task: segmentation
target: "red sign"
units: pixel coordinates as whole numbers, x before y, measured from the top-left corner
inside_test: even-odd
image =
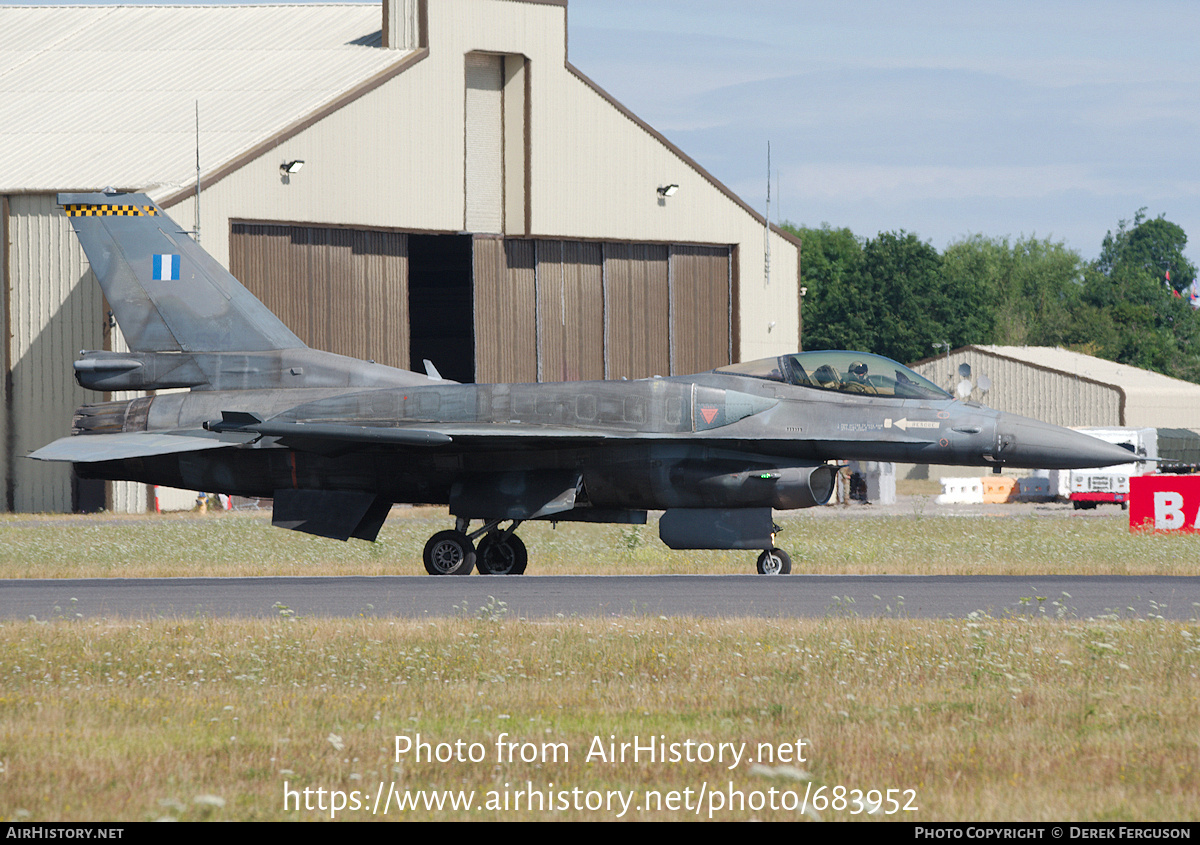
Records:
[[[1195,532],[1200,530],[1200,476],[1152,475],[1130,477],[1129,511],[1130,529],[1134,531],[1146,530]]]

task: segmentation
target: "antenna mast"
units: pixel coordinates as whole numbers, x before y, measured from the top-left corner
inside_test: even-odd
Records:
[[[766,210],[764,217],[764,286],[769,286],[770,282],[770,175],[771,171],[770,158],[770,144],[768,140],[767,149],[767,177]]]
[[[199,105],[198,98],[195,102],[195,139],[196,161],[196,180],[195,193],[194,228],[193,232],[196,243],[200,243],[200,193],[201,189],[200,178],[200,144]]]

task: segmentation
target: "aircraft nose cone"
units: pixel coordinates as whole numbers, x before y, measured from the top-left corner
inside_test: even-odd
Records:
[[[998,442],[997,459],[1006,465],[1017,467],[1045,469],[1078,469],[1109,466],[1133,461],[1137,458],[1127,449],[1069,429],[1027,418],[1006,414],[1001,416],[997,426]]]

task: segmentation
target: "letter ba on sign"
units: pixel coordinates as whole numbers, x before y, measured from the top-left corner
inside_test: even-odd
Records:
[[[1130,477],[1129,521],[1131,531],[1174,531],[1195,532],[1200,530],[1200,476],[1152,475]]]

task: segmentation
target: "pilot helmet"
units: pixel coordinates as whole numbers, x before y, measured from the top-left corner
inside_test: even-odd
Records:
[[[856,376],[865,377],[868,371],[868,367],[864,362],[855,360],[849,367],[849,372]]]

